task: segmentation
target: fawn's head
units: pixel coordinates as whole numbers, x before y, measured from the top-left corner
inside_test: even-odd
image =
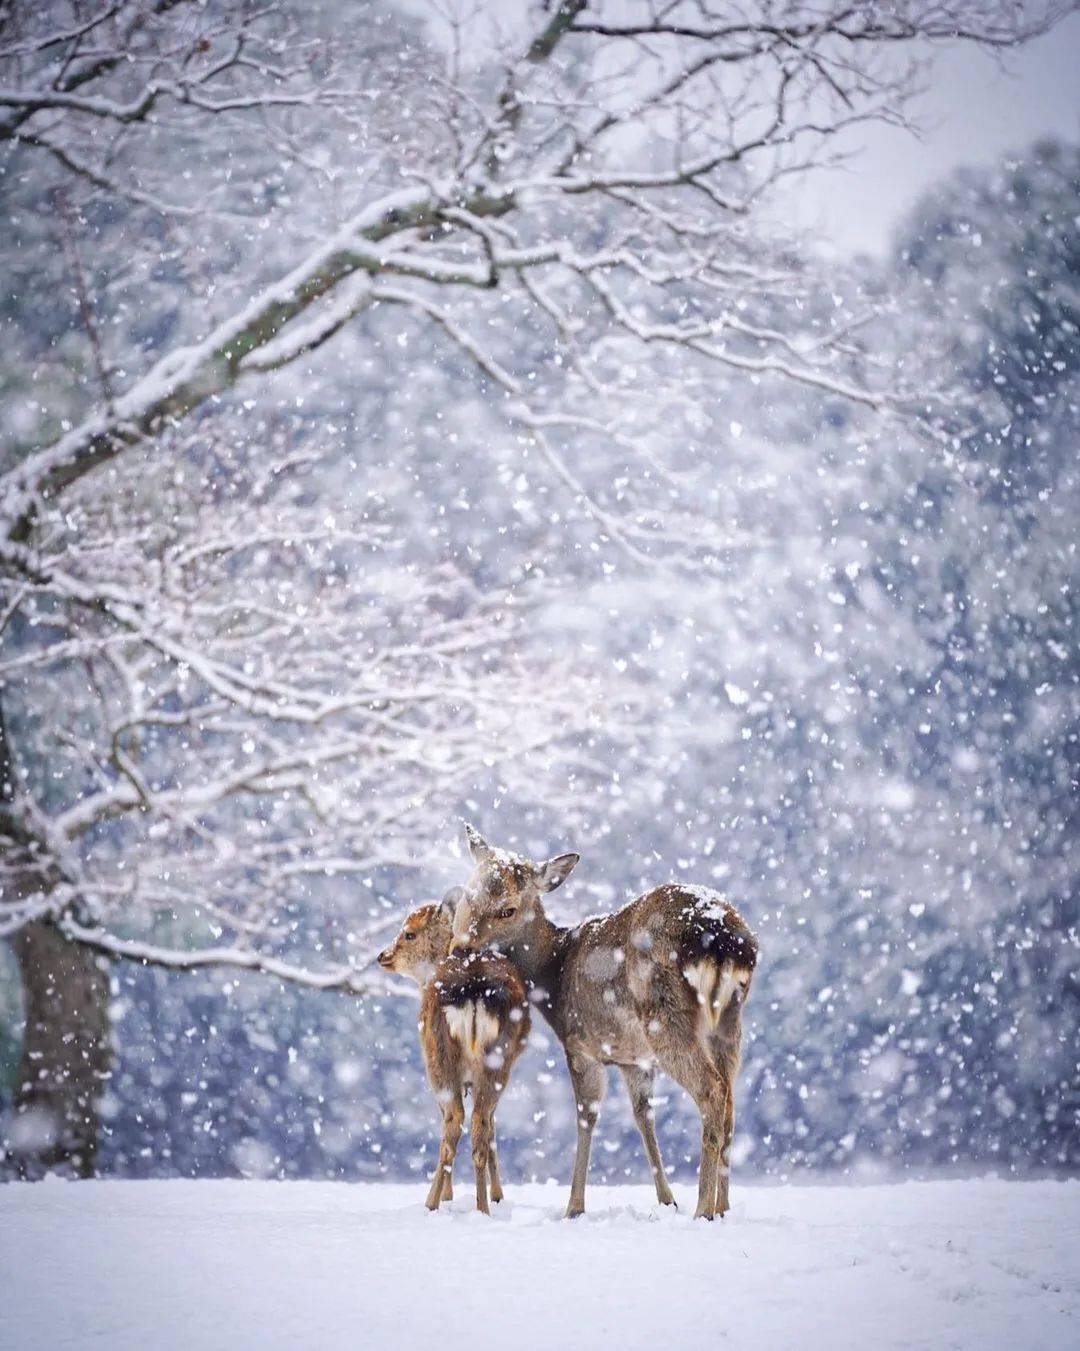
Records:
[[[407,976],[421,985],[430,979],[438,962],[445,958],[450,948],[454,910],[463,889],[455,887],[440,903],[425,904],[413,910],[406,916],[400,931],[392,943],[378,954],[377,960],[384,970]]]
[[[465,829],[475,869],[455,906],[452,949],[463,950],[491,947],[507,950],[522,940],[534,919],[543,913],[540,897],[559,886],[579,861],[579,854],[568,853],[537,863],[490,846],[470,824]]]

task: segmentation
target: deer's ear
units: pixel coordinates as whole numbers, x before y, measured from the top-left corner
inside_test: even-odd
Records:
[[[493,852],[491,848],[476,829],[469,823],[465,823],[465,830],[471,854],[474,860],[480,864],[489,860]]]
[[[576,853],[567,853],[548,860],[538,868],[538,879],[541,892],[547,892],[559,887],[580,860],[580,856]]]
[[[445,894],[440,904],[439,912],[452,920],[458,904],[465,895],[465,889],[459,885],[449,889]]]

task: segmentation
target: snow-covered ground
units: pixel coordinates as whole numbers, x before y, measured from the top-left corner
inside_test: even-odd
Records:
[[[429,1214],[421,1207],[423,1186],[252,1182],[147,1182],[49,1183],[0,1187],[0,1348],[109,1347],[145,1351],[259,1348],[367,1351],[371,1348],[593,1348],[786,1348],[875,1351],[893,1347],[1025,1351],[1080,1347],[1080,1182],[939,1182],[859,1187],[737,1187],[733,1213],[712,1225],[690,1220],[691,1188],[676,1189],[683,1211],[659,1213],[645,1187],[592,1187],[589,1215],[573,1223],[560,1220],[564,1188],[514,1185],[492,1220],[470,1212],[463,1174],[452,1213]]]

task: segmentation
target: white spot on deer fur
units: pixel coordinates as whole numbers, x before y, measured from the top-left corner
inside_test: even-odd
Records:
[[[588,952],[583,963],[584,973],[588,979],[598,981],[611,980],[615,975],[621,960],[621,953],[617,956],[615,951],[609,948],[597,947]]]

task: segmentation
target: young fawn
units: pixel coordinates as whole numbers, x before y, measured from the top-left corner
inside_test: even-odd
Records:
[[[471,1140],[478,1210],[488,1215],[488,1177],[491,1201],[501,1202],[503,1195],[498,1169],[494,1130],[495,1109],[514,1064],[526,1044],[530,1025],[527,991],[522,978],[507,959],[488,953],[448,954],[452,935],[452,919],[460,888],[439,904],[426,904],[408,914],[395,941],[377,957],[385,970],[411,977],[421,988],[419,1033],[427,1074],[443,1115],[439,1160],[426,1203],[433,1210],[452,1197],[452,1170],[464,1120],[463,1096],[472,1090]]]
[[[578,1140],[567,1216],[582,1214],[592,1134],[605,1088],[605,1065],[617,1065],[624,1077],[661,1204],[673,1204],[656,1137],[649,1103],[656,1069],[662,1069],[691,1094],[702,1116],[702,1145],[696,1216],[709,1219],[728,1210],[730,1154],[734,1123],[734,1084],[740,1057],[741,1013],[757,958],[758,943],[734,908],[713,890],[669,883],[646,893],[613,914],[589,920],[572,929],[557,926],[545,915],[540,896],[561,884],[580,858],[572,852],[537,864],[489,846],[472,827],[466,827],[475,869],[455,911],[453,951],[495,948],[513,961],[528,985],[530,993],[564,1046],[578,1109]]]

